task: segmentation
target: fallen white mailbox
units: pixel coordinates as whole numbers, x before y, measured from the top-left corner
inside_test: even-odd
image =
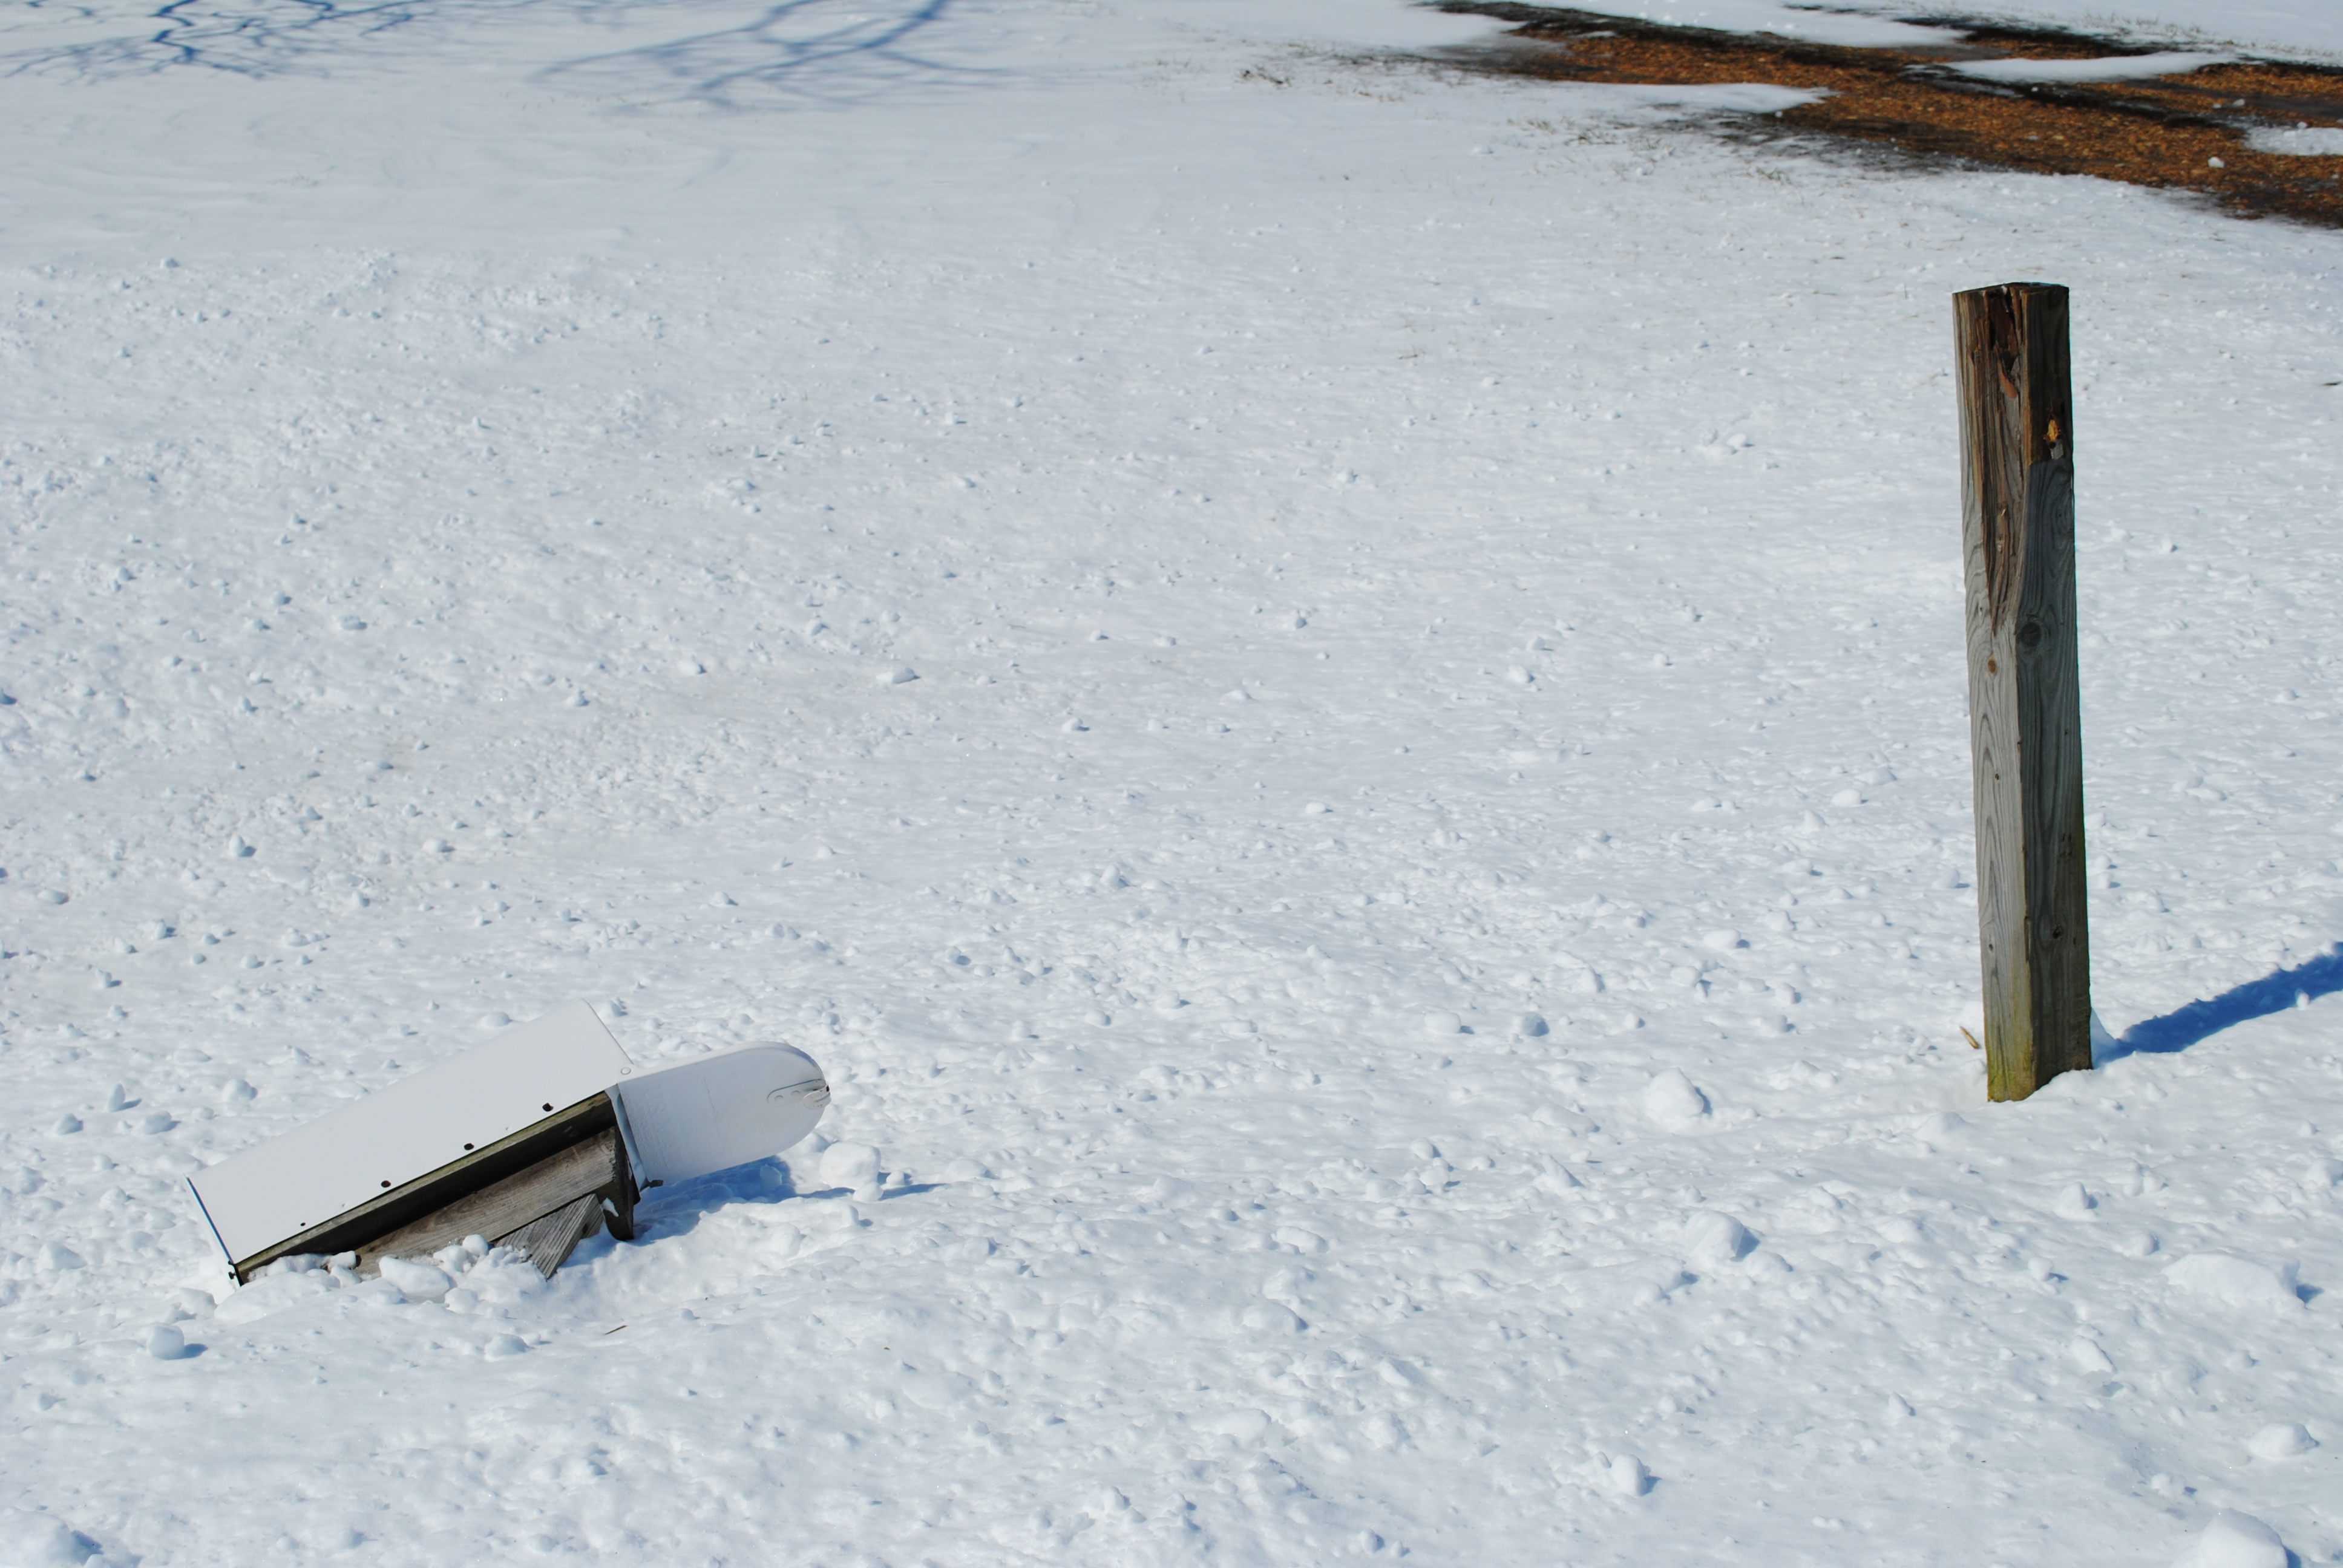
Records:
[[[634,1206],[644,1191],[781,1152],[813,1130],[829,1101],[830,1088],[812,1059],[787,1045],[754,1045],[639,1070],[588,1004],[573,1001],[449,1060],[198,1172],[188,1183],[238,1284],[279,1257],[355,1252],[360,1273],[377,1271],[383,1257],[425,1257],[471,1234],[519,1248],[549,1277],[579,1241],[608,1225],[617,1238],[632,1239]]]

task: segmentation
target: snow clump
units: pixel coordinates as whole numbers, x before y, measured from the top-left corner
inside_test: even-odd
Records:
[[[2289,1568],[2290,1555],[2279,1536],[2258,1518],[2231,1511],[2221,1511],[2208,1523],[2193,1548],[2176,1562],[2175,1568]]]
[[[821,1181],[829,1187],[851,1189],[858,1201],[874,1201],[880,1194],[880,1151],[870,1145],[850,1142],[832,1143],[820,1153],[819,1167]]]
[[[2077,1337],[2069,1345],[2069,1358],[2078,1368],[2087,1373],[2101,1374],[2112,1373],[2116,1369],[2112,1361],[2098,1342],[2087,1337]]]
[[[2264,1426],[2247,1442],[2247,1450],[2258,1459],[2275,1460],[2298,1456],[2318,1446],[2305,1427],[2299,1422],[2285,1422]]]
[[[2303,1305],[2298,1293],[2298,1265],[2290,1261],[2273,1266],[2223,1253],[2205,1253],[2184,1256],[2170,1266],[2167,1276],[2175,1287],[2194,1296],[2233,1306],[2260,1306],[2287,1311],[2301,1311]]]
[[[1743,1224],[1729,1215],[1712,1211],[1698,1211],[1689,1216],[1682,1236],[1687,1261],[1713,1267],[1737,1261],[1755,1247],[1755,1239]]]
[[[1706,1096],[1678,1069],[1670,1068],[1654,1076],[1643,1092],[1643,1105],[1649,1117],[1664,1126],[1687,1126],[1708,1115],[1711,1105]]]
[[[455,1283],[446,1271],[431,1264],[394,1258],[384,1258],[380,1263],[380,1275],[410,1300],[437,1300],[445,1297]]]
[[[9,1509],[0,1512],[0,1561],[12,1568],[71,1568],[86,1561],[95,1550],[85,1539],[51,1515]]]

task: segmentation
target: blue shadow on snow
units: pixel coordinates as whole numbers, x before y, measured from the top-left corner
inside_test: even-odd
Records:
[[[2100,1064],[2137,1053],[2167,1053],[2183,1050],[2233,1025],[2288,1010],[2343,990],[2343,944],[2303,962],[2238,986],[2216,997],[2194,1001],[2169,1013],[2136,1023],[2097,1058]]]
[[[837,106],[865,102],[913,86],[970,85],[1001,80],[1000,72],[941,59],[928,46],[957,0],[774,0],[748,21],[542,66],[537,78],[590,93],[687,99],[729,106],[752,91],[761,103]],[[189,69],[261,78],[324,71],[365,58],[393,36],[408,39],[407,48],[429,48],[428,33],[448,50],[472,47],[472,29],[539,15],[562,17],[586,29],[653,17],[671,27],[689,22],[693,7],[646,5],[638,0],[164,0],[141,15],[126,16],[114,35],[0,51],[0,77],[55,72],[98,79]]]

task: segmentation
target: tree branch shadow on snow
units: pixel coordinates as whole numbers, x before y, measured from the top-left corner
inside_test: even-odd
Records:
[[[126,19],[123,35],[52,47],[19,50],[0,57],[0,75],[59,73],[92,79],[110,79],[185,68],[259,78],[290,74],[364,45],[369,39],[423,21],[520,11],[539,0],[467,0],[457,5],[439,0],[365,0],[346,5],[334,0],[169,0],[141,18]]]
[[[925,38],[948,18],[959,0],[776,0],[746,23],[559,62],[536,71],[534,80],[577,90],[651,100],[693,99],[725,107],[747,106],[747,98],[832,106],[866,101],[914,85],[968,85],[998,79],[1002,71],[947,61],[925,47]],[[604,30],[643,19],[672,26],[683,7],[614,0],[169,0],[143,15],[126,19],[121,35],[0,54],[0,76],[55,73],[98,80],[190,69],[260,79],[317,71],[357,58],[391,35],[444,32],[539,14]]]
[[[537,80],[580,90],[684,97],[724,107],[745,107],[748,95],[833,107],[860,102],[911,85],[972,85],[1001,76],[999,70],[947,62],[918,49],[919,37],[944,20],[957,0],[914,0],[894,8],[847,5],[841,0],[779,0],[748,24],[563,63],[538,72]]]
[[[2282,1011],[2343,990],[2343,943],[2296,966],[2246,983],[2213,998],[2194,1001],[2167,1014],[2138,1022],[2096,1055],[2095,1067],[2134,1054],[2177,1052],[2237,1023]]]

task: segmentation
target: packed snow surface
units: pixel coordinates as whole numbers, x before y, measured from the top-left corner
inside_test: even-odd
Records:
[[[2306,123],[2292,128],[2258,127],[2248,135],[2248,144],[2258,151],[2307,156],[2343,157],[2343,128],[2309,126]]]
[[[1986,80],[2010,83],[2078,83],[2134,80],[2184,74],[2227,59],[2226,55],[2167,51],[2139,55],[2082,59],[2014,58],[1957,62],[1949,67],[1962,74]]]
[[[1681,122],[1777,96],[1488,82],[1375,53],[1471,36],[1464,24],[1373,4],[422,5],[383,15],[222,2],[209,9],[18,8],[8,18],[0,440],[7,498],[0,799],[0,1562],[860,1563],[2253,1563],[2342,1553],[2342,913],[2339,238],[2119,186],[1769,151]],[[311,1258],[227,1292],[183,1178],[578,996],[641,1063],[769,1038],[811,1051],[837,1089],[820,1134],[781,1156],[652,1193],[635,1243],[593,1240],[552,1280],[479,1238],[367,1281]],[[2011,277],[2073,286],[2097,1070],[1995,1106],[1960,1029],[1977,991],[1948,297]]]

